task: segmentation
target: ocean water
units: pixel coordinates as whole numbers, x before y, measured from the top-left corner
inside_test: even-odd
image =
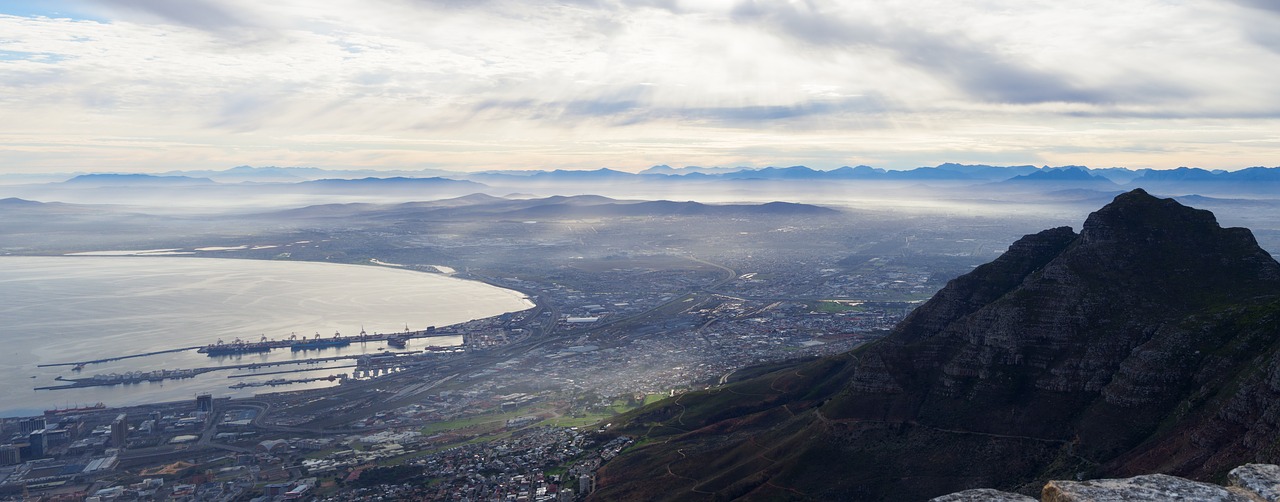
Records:
[[[319,263],[152,256],[95,256],[27,257],[0,256],[0,405],[0,416],[36,415],[46,409],[91,405],[101,401],[109,406],[190,399],[204,391],[223,397],[333,385],[325,382],[232,390],[229,385],[278,378],[301,378],[349,372],[350,368],[231,379],[227,376],[247,374],[250,370],[218,370],[191,379],[62,390],[32,390],[37,387],[61,384],[56,377],[81,378],[98,374],[190,368],[378,352],[388,349],[382,341],[302,353],[279,348],[267,353],[213,358],[192,350],[89,365],[77,373],[70,366],[38,367],[45,364],[81,361],[210,344],[216,341],[275,339],[320,335],[396,332],[448,325],[530,308],[534,305],[519,292],[440,275],[383,267]],[[461,344],[460,336],[411,340],[408,349]],[[265,372],[302,368],[288,365],[257,370]]]

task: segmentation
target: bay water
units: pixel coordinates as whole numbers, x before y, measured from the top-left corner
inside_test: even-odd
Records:
[[[39,367],[43,364],[83,361],[233,341],[323,336],[386,333],[449,325],[532,308],[533,304],[522,293],[442,275],[386,267],[306,262],[151,256],[80,256],[34,257],[0,256],[0,416],[38,415],[47,409],[92,405],[99,402],[115,406],[189,399],[206,392],[221,397],[334,385],[327,381],[276,387],[228,388],[232,384],[279,378],[294,379],[350,372],[350,368],[243,378],[227,378],[250,370],[219,370],[188,379],[61,390],[32,390],[37,387],[65,384],[55,378],[83,378],[98,374],[206,367],[381,352],[388,349],[383,341],[295,353],[286,348],[265,353],[210,357],[192,350],[87,365],[77,373],[72,366]],[[461,336],[412,340],[409,347],[460,345]],[[265,372],[302,368],[288,365],[261,369]]]

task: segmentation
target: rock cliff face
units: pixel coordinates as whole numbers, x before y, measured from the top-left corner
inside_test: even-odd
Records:
[[[1221,486],[1160,474],[1146,475],[1123,479],[1102,479],[1086,481],[1051,481],[1043,487],[1039,500],[1043,502],[1158,502],[1181,501],[1212,502],[1280,502],[1280,466],[1268,464],[1248,464],[1230,471],[1228,486]],[[974,489],[933,498],[928,502],[1032,502],[1038,500],[1027,496],[990,489]]]
[[[660,498],[918,500],[968,488],[991,487],[1036,493],[1047,479],[1166,472],[1201,479],[1221,479],[1235,464],[1280,459],[1280,265],[1258,246],[1248,230],[1219,227],[1212,214],[1134,190],[1089,216],[1079,235],[1064,227],[1026,236],[996,260],[954,280],[880,342],[838,357],[784,368],[717,389],[644,408],[631,416],[625,431],[655,439],[603,468],[599,500]]]

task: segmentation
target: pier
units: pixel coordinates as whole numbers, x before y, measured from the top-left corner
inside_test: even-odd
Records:
[[[109,386],[147,382],[160,382],[165,380],[189,378],[212,371],[261,368],[286,365],[315,364],[332,361],[359,359],[369,355],[361,354],[307,359],[205,367],[189,369],[161,370],[149,372],[130,372],[122,374],[108,374],[82,378],[69,378],[57,377],[57,380],[71,383],[63,385],[37,387],[33,390],[54,390],[102,386]],[[417,354],[422,352],[408,351],[404,352],[385,352],[384,354],[399,356]]]
[[[39,364],[39,368],[52,367],[71,366],[75,371],[79,371],[89,365],[194,350],[206,353],[211,357],[238,355],[242,353],[265,352],[278,348],[293,347],[297,350],[310,350],[328,347],[320,346],[310,347],[305,344],[318,339],[302,337],[292,337],[284,340],[264,339],[259,342],[248,342],[238,341],[224,344],[220,341],[214,344],[170,349],[90,360]],[[339,342],[345,345],[351,343],[363,343],[381,341],[387,342],[389,347],[404,348],[404,342],[410,339],[466,335],[462,332],[447,328],[441,329],[430,327],[423,330],[368,334],[362,331],[359,335],[345,336],[336,335],[329,338],[318,338],[322,341]],[[232,348],[237,346],[254,347],[254,350],[237,351]],[[218,350],[224,347],[232,350]]]
[[[228,375],[227,378],[245,378],[250,377],[283,374],[296,373],[308,371],[315,371],[315,368],[303,368],[301,369],[293,369],[254,373],[242,374]],[[357,365],[349,364],[348,365],[328,366],[322,369],[335,369],[352,368],[357,367]]]
[[[192,347],[187,347],[136,354],[120,356],[84,361],[43,364],[39,364],[37,367],[48,367],[71,366],[78,368],[82,368],[87,365],[109,362],[133,358],[145,357],[169,353],[181,352],[191,350],[198,350],[202,346],[194,346]]]
[[[282,378],[269,380],[261,382],[241,382],[228,387],[232,389],[239,389],[253,387],[275,386],[314,382],[319,381],[329,381],[342,380],[346,378],[347,374],[340,374],[338,375],[331,375],[323,377],[318,377],[294,379],[284,379]]]

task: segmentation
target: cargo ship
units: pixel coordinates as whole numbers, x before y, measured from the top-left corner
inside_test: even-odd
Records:
[[[45,410],[44,413],[47,416],[62,414],[66,414],[97,411],[106,409],[106,405],[101,402],[91,406],[78,407],[70,408]]]
[[[350,345],[351,341],[341,337],[339,333],[335,332],[334,337],[327,339],[322,339],[318,332],[313,339],[304,339],[292,342],[290,345],[291,350],[296,351],[315,350],[333,347],[344,347]]]
[[[230,343],[224,343],[220,339],[214,344],[208,345],[197,350],[197,352],[206,354],[211,357],[251,353],[268,352],[277,345],[264,340],[259,342],[247,342],[237,339]]]

